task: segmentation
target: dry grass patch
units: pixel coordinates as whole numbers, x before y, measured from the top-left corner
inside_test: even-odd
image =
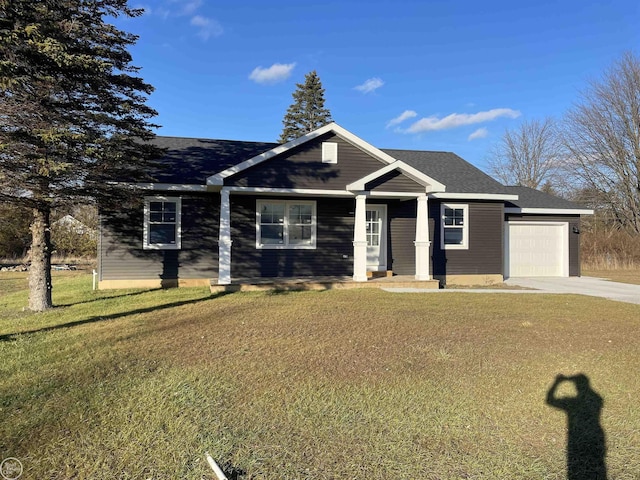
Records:
[[[640,268],[631,268],[627,269],[606,269],[602,270],[588,269],[582,271],[582,275],[592,277],[603,278],[612,281],[633,284],[640,285]]]
[[[69,283],[56,289],[77,292],[54,314],[33,315],[0,322],[0,359],[0,405],[7,420],[0,423],[0,450],[22,459],[32,478],[214,478],[202,457],[207,450],[239,479],[357,478],[368,479],[444,479],[565,478],[565,415],[545,405],[545,395],[556,374],[584,372],[605,401],[601,420],[607,436],[609,477],[631,479],[640,468],[635,449],[640,439],[640,409],[637,405],[640,316],[639,306],[586,297],[548,295],[507,296],[479,294],[393,294],[369,289],[345,291],[235,294],[211,297],[202,289],[137,292],[88,293],[79,287],[91,279],[65,279]],[[32,329],[59,327],[23,335],[10,335],[30,324]]]

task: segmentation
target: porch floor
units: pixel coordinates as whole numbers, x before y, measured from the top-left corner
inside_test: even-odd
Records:
[[[215,279],[211,279],[211,293],[246,291],[264,291],[268,290],[289,291],[320,290],[366,288],[406,288],[439,289],[439,280],[418,281],[411,275],[395,275],[397,276],[369,278],[367,282],[356,282],[349,276],[326,276],[304,277],[278,277],[268,278],[262,277],[234,279],[233,283],[228,285],[218,285]]]

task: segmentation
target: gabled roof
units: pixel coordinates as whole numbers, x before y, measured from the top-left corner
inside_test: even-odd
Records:
[[[520,186],[506,186],[507,191],[517,194],[519,199],[511,201],[505,203],[505,211],[508,213],[538,213],[542,214],[547,213],[584,214],[593,214],[593,210],[584,207],[578,204],[553,195],[548,194],[528,187]]]

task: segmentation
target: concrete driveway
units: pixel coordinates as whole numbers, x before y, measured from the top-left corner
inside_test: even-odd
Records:
[[[625,284],[592,277],[522,277],[520,278],[510,278],[504,281],[508,285],[529,288],[546,293],[567,294],[578,294],[605,298],[607,299],[629,303],[640,304],[640,285]]]
[[[466,292],[471,293],[527,294],[575,294],[599,297],[629,303],[640,304],[640,285],[636,285],[613,282],[593,277],[522,277],[506,279],[504,283],[514,287],[522,287],[530,290],[516,289],[493,289],[489,288],[475,289],[471,288],[447,289],[395,288],[383,288],[383,290],[396,293],[442,293],[453,294]]]

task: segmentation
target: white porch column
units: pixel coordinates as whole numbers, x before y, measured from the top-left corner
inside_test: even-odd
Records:
[[[426,195],[420,195],[417,199],[416,234],[414,243],[415,247],[415,280],[431,280],[429,251],[431,243],[429,239],[428,206],[428,199]]]
[[[366,227],[366,195],[356,195],[356,201],[354,235],[354,239],[353,243],[354,249],[354,263],[353,280],[357,282],[367,282],[367,273],[366,269],[367,263],[367,250]]]
[[[232,244],[230,226],[230,191],[226,186],[221,189],[220,219],[219,236],[219,254],[218,258],[219,268],[219,272],[218,285],[227,285],[231,283],[231,246]]]

